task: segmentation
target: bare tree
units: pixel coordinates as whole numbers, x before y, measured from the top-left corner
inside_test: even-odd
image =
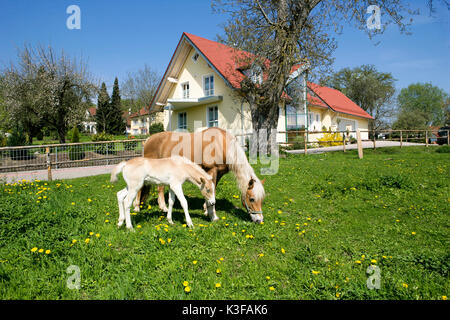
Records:
[[[226,14],[229,18],[224,26],[224,35],[219,40],[235,48],[250,52],[244,64],[240,55],[238,63],[260,71],[262,81],[254,81],[252,77],[248,77],[242,81],[239,92],[250,105],[253,127],[256,131],[263,128],[272,129],[277,128],[279,105],[294,66],[308,62],[313,75],[317,78],[328,72],[333,61],[332,53],[336,47],[336,41],[332,35],[342,33],[343,26],[349,24],[362,30],[370,37],[380,34],[391,24],[397,25],[402,33],[407,33],[412,20],[405,17],[417,14],[417,10],[411,10],[407,2],[399,0],[364,1],[352,0],[277,0],[213,0],[213,9],[217,12]],[[368,7],[375,4],[381,9],[381,24],[378,28],[367,28]]]
[[[144,65],[144,67],[134,72],[129,72],[125,80],[121,84],[121,91],[123,98],[127,99],[132,111],[137,111],[143,107],[148,107],[150,104],[156,91],[161,78],[159,74],[155,71],[151,69],[148,65]],[[125,105],[128,102],[122,101]]]
[[[58,56],[52,48],[39,46],[35,48],[27,45],[18,53],[18,65],[11,64],[5,71],[3,88],[4,102],[9,111],[11,121],[18,121],[22,122],[26,119],[33,118],[47,126],[56,130],[61,143],[65,143],[65,136],[69,128],[80,123],[83,119],[90,100],[97,88],[93,83],[83,61],[69,58],[63,51]]]

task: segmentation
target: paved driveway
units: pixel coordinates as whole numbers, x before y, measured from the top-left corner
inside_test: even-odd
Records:
[[[344,146],[330,146],[332,147],[312,148],[307,148],[307,154],[317,153],[321,153],[333,151],[342,151]],[[389,141],[381,140],[376,142],[376,148],[387,147],[399,147],[401,142],[393,141]],[[425,146],[425,143],[419,143],[403,142],[403,147],[410,146]],[[363,148],[373,148],[373,141],[363,141],[362,144]],[[304,154],[304,150],[303,149],[299,150],[287,150],[286,152],[293,154]],[[357,149],[357,144],[350,144],[346,146],[346,150]],[[430,144],[429,144],[429,146],[435,146]]]
[[[107,165],[103,166],[81,167],[72,168],[56,169],[52,169],[52,176],[53,180],[68,179],[105,174],[111,174],[112,168],[116,165]],[[0,173],[0,180],[4,181],[8,183],[12,183],[23,179],[28,180],[48,180],[48,175],[47,170],[36,170],[34,171],[15,172],[9,173]]]

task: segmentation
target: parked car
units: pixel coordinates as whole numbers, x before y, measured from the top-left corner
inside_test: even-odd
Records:
[[[439,145],[448,144],[448,135],[450,130],[450,126],[443,126],[445,127],[441,127],[438,131],[438,135],[437,142]]]

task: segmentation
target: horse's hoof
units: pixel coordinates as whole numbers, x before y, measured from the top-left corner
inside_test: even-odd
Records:
[[[134,212],[139,212],[140,211],[140,207],[139,206],[135,206],[137,207],[134,207]]]
[[[212,218],[211,221],[214,222],[219,220],[219,217],[216,216]]]

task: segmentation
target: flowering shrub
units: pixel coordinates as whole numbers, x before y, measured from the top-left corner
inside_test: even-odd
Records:
[[[322,146],[335,146],[342,145],[343,143],[343,137],[340,133],[336,132],[332,133],[324,133],[322,138],[319,138],[318,141],[319,145]]]

